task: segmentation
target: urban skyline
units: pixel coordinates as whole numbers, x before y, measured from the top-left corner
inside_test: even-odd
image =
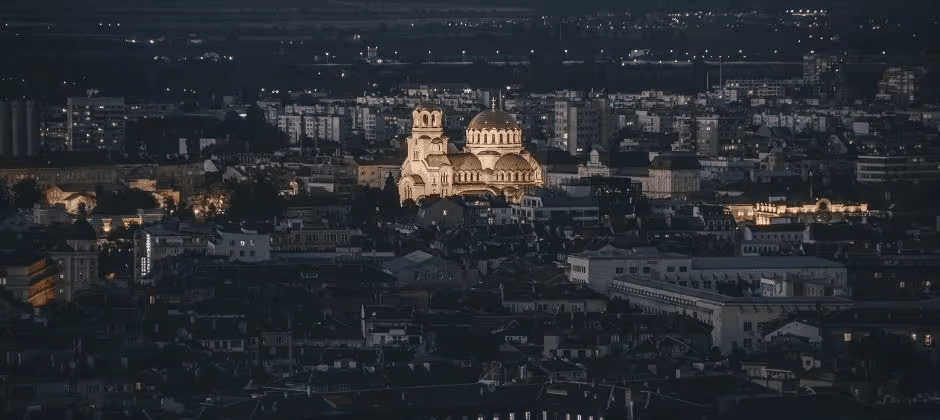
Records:
[[[940,5],[925,1],[653,1],[470,0],[457,4],[429,0],[307,1],[46,0],[0,6],[0,243],[0,419],[396,419],[435,420],[788,419],[929,419],[940,414],[940,47]]]

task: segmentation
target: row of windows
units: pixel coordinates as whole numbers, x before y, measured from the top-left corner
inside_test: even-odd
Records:
[[[495,134],[486,135],[488,134],[478,134],[470,136],[471,143],[482,144],[508,144],[519,143],[519,135],[511,133],[505,135],[501,133],[497,135]]]
[[[667,266],[666,271],[671,273],[672,272],[676,272],[678,268],[678,272],[683,272],[683,273],[688,271],[688,267],[684,266],[675,267],[673,266]],[[630,274],[637,274],[640,268],[637,267],[628,267]],[[624,266],[615,268],[616,274],[623,274],[625,270]],[[643,274],[651,274],[651,267],[643,267]]]
[[[628,286],[619,286],[618,288],[632,295],[644,297],[684,306],[695,306],[695,302],[689,299],[680,298],[660,293],[653,292]]]

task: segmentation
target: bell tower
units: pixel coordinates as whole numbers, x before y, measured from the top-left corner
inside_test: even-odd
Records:
[[[410,160],[421,161],[431,154],[447,154],[447,139],[443,131],[443,115],[441,109],[429,104],[421,104],[412,113],[412,130],[411,135],[408,139],[408,151]]]

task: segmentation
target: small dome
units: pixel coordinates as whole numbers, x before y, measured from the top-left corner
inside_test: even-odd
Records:
[[[443,143],[443,141],[440,137],[436,137],[430,142],[433,144],[439,144]]]
[[[519,126],[512,115],[504,111],[497,109],[487,109],[475,116],[470,122],[468,126],[468,130],[520,130]]]
[[[414,185],[423,185],[425,184],[422,177],[418,175],[410,175],[409,177]]]
[[[532,170],[531,165],[527,161],[517,154],[506,154],[497,161],[494,167],[495,170],[510,170],[514,171],[525,170]]]
[[[467,153],[462,153],[460,154],[449,155],[450,160],[453,167],[456,171],[478,170],[482,170],[482,165],[479,159],[475,155]]]

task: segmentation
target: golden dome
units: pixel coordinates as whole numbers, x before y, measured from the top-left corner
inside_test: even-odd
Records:
[[[443,154],[431,154],[426,157],[426,161],[428,166],[433,167],[450,166],[450,161],[447,155]]]
[[[497,161],[494,167],[495,170],[509,170],[513,171],[528,170],[532,170],[531,165],[522,157],[516,154],[506,154]]]
[[[476,115],[470,122],[468,126],[468,130],[520,130],[520,127],[512,115],[504,111],[497,109],[487,109]]]
[[[449,155],[450,160],[455,171],[459,171],[478,170],[482,170],[482,166],[480,160],[475,155],[467,153],[462,153],[458,154]]]

